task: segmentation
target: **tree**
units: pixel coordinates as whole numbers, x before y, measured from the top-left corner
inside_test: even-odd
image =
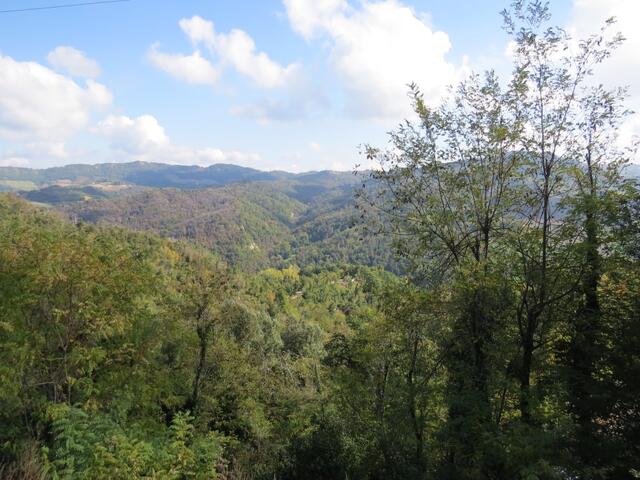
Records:
[[[476,75],[464,81],[445,105],[428,109],[415,85],[409,89],[417,120],[404,122],[391,135],[392,150],[365,147],[366,157],[379,163],[370,183],[359,193],[362,209],[384,214],[381,229],[392,235],[397,252],[412,262],[415,280],[429,288],[440,286],[450,303],[452,335],[446,367],[449,390],[449,421],[445,434],[449,447],[441,474],[457,478],[490,478],[518,472],[547,472],[551,443],[546,443],[533,453],[524,451],[521,466],[514,459],[521,434],[552,440],[543,424],[563,421],[564,415],[574,415],[582,430],[595,428],[597,422],[588,408],[595,401],[588,385],[597,374],[600,312],[598,286],[602,276],[601,242],[607,199],[620,190],[619,165],[629,153],[615,150],[615,130],[625,115],[623,105],[624,91],[593,87],[593,72],[622,41],[622,36],[608,33],[614,21],[608,20],[601,32],[582,41],[573,41],[561,28],[549,27],[549,10],[546,2],[517,0],[503,15],[506,30],[514,37],[513,72],[508,82],[502,83],[489,71],[482,83]],[[566,366],[556,356],[568,334],[571,338],[568,385],[558,385]],[[504,409],[516,395],[519,418]],[[568,413],[561,404],[567,396],[573,408]],[[499,453],[502,448],[509,448],[511,459]],[[514,392],[511,379],[518,383]],[[506,416],[510,421],[500,428]]]
[[[179,296],[182,307],[179,313],[193,328],[198,338],[197,359],[194,369],[191,392],[185,401],[184,408],[194,415],[198,414],[200,392],[202,387],[202,383],[213,370],[208,364],[208,354],[212,336],[216,334],[216,326],[220,329],[222,305],[230,298],[232,286],[232,278],[224,265],[213,257],[186,246],[182,254],[182,260],[185,268],[181,269],[177,279]]]
[[[424,278],[434,287],[446,285],[445,295],[450,295],[457,310],[449,344],[444,347],[448,355],[450,418],[448,430],[451,439],[448,459],[450,476],[462,478],[463,472],[477,469],[482,444],[477,440],[493,429],[491,398],[493,366],[491,362],[502,315],[496,305],[508,310],[508,294],[504,284],[496,280],[496,274],[502,270],[500,251],[510,224],[514,222],[512,213],[518,195],[519,157],[512,154],[521,129],[520,118],[508,110],[518,92],[512,88],[503,91],[495,74],[489,71],[484,80],[474,75],[461,84],[450,103],[435,111],[427,107],[418,89],[412,85],[411,95],[419,123],[407,122],[391,135],[394,150],[385,152],[368,146],[367,158],[379,160],[381,168],[373,173],[375,192],[360,191],[360,199],[386,213],[397,250],[412,262],[418,274],[427,274]]]
[[[523,421],[532,422],[532,403],[531,381],[536,351],[545,345],[547,336],[555,319],[553,313],[557,305],[579,288],[577,283],[566,282],[567,272],[574,271],[574,278],[580,279],[580,265],[567,250],[567,245],[577,241],[574,225],[567,221],[566,202],[572,187],[570,172],[583,154],[576,155],[576,130],[582,128],[582,134],[591,139],[590,131],[604,122],[601,101],[602,95],[584,97],[583,90],[587,88],[595,66],[605,60],[622,40],[619,34],[607,39],[607,29],[576,44],[562,29],[548,26],[550,18],[548,4],[537,0],[531,2],[515,1],[510,12],[503,12],[506,29],[515,40],[513,81],[519,92],[514,106],[525,126],[517,145],[518,151],[525,161],[524,167],[530,181],[525,196],[522,227],[524,232],[516,232],[521,280],[517,318],[521,346],[520,385],[520,410]],[[587,147],[587,157],[594,146],[591,142]],[[527,242],[519,241],[526,235],[532,239]],[[592,224],[589,235],[594,235]],[[613,21],[607,21],[607,28]]]

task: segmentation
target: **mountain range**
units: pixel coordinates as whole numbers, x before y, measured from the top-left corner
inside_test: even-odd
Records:
[[[355,189],[362,183],[362,174],[355,175],[349,172],[320,171],[297,174],[285,172],[266,172],[233,165],[214,165],[210,167],[182,166],[136,162],[121,164],[75,165],[39,170],[20,168],[0,168],[0,185],[26,199],[55,209],[74,222],[121,226],[142,231],[150,231],[171,239],[190,241],[206,247],[233,265],[244,270],[256,270],[270,266],[279,267],[295,264],[302,267],[342,262],[367,265],[382,265],[395,272],[400,269],[392,255],[387,241],[366,235],[356,221],[357,214],[353,200]]]
[[[79,164],[40,170],[11,167],[0,167],[0,191],[11,191],[28,200],[57,210],[72,221],[125,227],[136,230],[153,232],[167,238],[191,241],[207,248],[238,268],[253,271],[271,266],[282,267],[294,264],[302,267],[341,263],[382,266],[397,273],[403,270],[392,255],[388,240],[365,234],[357,219],[358,215],[353,201],[356,189],[362,184],[364,173],[324,171],[295,174],[281,171],[264,171],[228,164],[218,164],[207,167],[172,165],[156,163],[133,162],[90,165]],[[640,165],[630,165],[626,172],[628,177],[640,177]]]

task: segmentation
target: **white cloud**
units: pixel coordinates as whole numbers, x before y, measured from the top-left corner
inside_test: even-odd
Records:
[[[110,115],[98,124],[98,132],[110,139],[114,148],[121,151],[134,155],[143,154],[147,152],[156,151],[163,149],[170,145],[170,141],[163,128],[152,115],[143,115],[136,118],[132,118],[125,116],[120,116]]]
[[[212,22],[197,16],[188,19],[182,19],[179,23],[180,27],[196,48],[200,45],[204,45],[216,60],[218,67],[214,67],[211,61],[202,57],[199,50],[195,50],[193,54],[188,56],[162,53],[158,51],[157,45],[151,48],[149,56],[152,62],[161,69],[182,80],[192,83],[214,83],[217,79],[217,75],[211,75],[214,71],[223,69],[228,66],[250,79],[256,86],[269,89],[289,86],[294,81],[300,68],[298,64],[294,63],[284,66],[271,59],[266,53],[258,51],[254,41],[250,35],[240,29],[234,29],[229,33],[216,33]]]
[[[446,87],[457,80],[461,72],[445,58],[451,47],[448,35],[441,31],[435,31],[409,7],[396,0],[371,1],[363,0],[356,9],[345,0],[283,0],[292,29],[309,40],[319,37],[329,39],[332,64],[344,82],[347,98],[347,107],[354,115],[391,119],[401,118],[411,113],[407,96],[407,84],[414,82],[420,86],[428,102],[437,103],[446,92]]]
[[[575,38],[581,38],[598,32],[608,18],[615,17],[617,22],[612,28],[612,33],[621,32],[626,40],[601,67],[596,69],[595,81],[603,83],[606,87],[629,86],[629,97],[627,105],[636,112],[640,112],[640,58],[637,54],[640,50],[640,32],[637,27],[637,21],[640,16],[640,0],[573,0],[573,6],[567,31]],[[636,113],[628,119],[620,129],[620,141],[625,142],[630,142],[633,136],[640,136],[640,114]]]
[[[149,51],[148,57],[153,65],[178,79],[191,84],[208,84],[212,85],[217,82],[219,75],[218,71],[206,58],[202,57],[198,50],[194,51],[191,55],[171,54],[158,51],[158,45],[154,44]]]
[[[311,150],[316,151],[320,151],[321,149],[321,147],[319,143],[315,142],[310,142],[309,146]]]
[[[68,73],[73,76],[88,78],[97,78],[101,73],[101,68],[97,61],[87,57],[84,52],[78,50],[72,47],[66,46],[60,46],[48,54],[47,59],[50,64],[55,68]]]
[[[112,103],[112,95],[105,86],[89,79],[83,87],[70,78],[57,73],[35,62],[22,62],[0,54],[0,138],[36,147],[41,150],[47,150],[58,156],[64,156],[64,143],[74,134],[88,126],[93,112],[107,108]]]
[[[0,167],[27,167],[30,165],[30,161],[28,158],[16,156],[2,156],[0,159]]]
[[[179,25],[182,30],[190,39],[195,46],[201,43],[207,45],[211,45],[215,43],[215,39],[214,26],[213,22],[204,19],[196,15],[189,19],[188,18],[184,18],[179,21]]]
[[[640,84],[640,59],[637,54],[640,49],[640,33],[637,28],[637,20],[640,16],[640,2],[636,0],[573,0],[573,5],[570,21],[567,29],[574,38],[581,38],[596,33],[604,24],[605,20],[611,17],[616,17],[616,23],[611,29],[613,33],[620,31],[626,39],[622,46],[615,51],[610,59],[606,60],[606,66],[599,75],[605,80],[618,84],[622,82],[634,86]]]
[[[252,80],[255,85],[264,88],[271,88],[284,87],[290,84],[295,77],[299,69],[299,64],[291,64],[285,67],[272,60],[263,52],[257,52],[254,40],[246,32],[235,29],[228,34],[217,35],[212,46],[224,63],[230,64],[239,72]]]
[[[217,163],[231,163],[250,166],[258,166],[262,160],[258,154],[235,151],[227,151],[215,148],[196,148],[172,144],[164,129],[152,115],[143,115],[135,118],[111,115],[98,124],[96,132],[102,135],[110,141],[111,148],[116,154],[129,160],[163,162],[167,163],[208,166]]]
[[[308,40],[317,35],[333,24],[340,21],[340,19],[349,10],[349,6],[345,0],[285,0],[285,4],[290,23],[293,29]]]
[[[152,115],[144,115],[134,118],[126,116],[109,115],[95,126],[93,119],[96,113],[108,109],[112,103],[112,95],[106,87],[89,78],[81,85],[72,79],[35,62],[21,62],[0,54],[0,142],[0,166],[33,166],[38,167],[72,161],[77,162],[96,161],[96,158],[116,158],[120,161],[140,160],[182,164],[209,165],[222,162],[257,166],[261,166],[262,158],[257,154],[211,148],[199,148],[173,144],[164,129]],[[80,150],[73,147],[72,137],[83,134],[85,140],[98,137],[109,141],[109,149]]]

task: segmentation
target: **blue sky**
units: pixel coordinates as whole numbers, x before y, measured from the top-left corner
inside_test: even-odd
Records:
[[[505,53],[508,39],[502,31],[499,13],[509,2],[492,0],[263,0],[259,1],[134,0],[124,3],[16,13],[0,13],[0,164],[39,167],[76,163],[142,160],[205,165],[224,161],[258,168],[297,171],[323,169],[350,169],[358,160],[359,143],[385,144],[387,132],[409,113],[404,84],[418,81],[431,101],[438,102],[447,84],[455,82],[470,69],[509,68]],[[626,15],[640,3],[636,0],[559,0],[552,3],[556,23],[580,30],[597,24],[612,9]],[[0,10],[71,3],[77,0],[3,0]],[[622,83],[633,83],[633,65],[622,69]]]

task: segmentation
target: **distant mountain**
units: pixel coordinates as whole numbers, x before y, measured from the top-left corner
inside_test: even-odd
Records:
[[[632,178],[640,179],[640,164],[628,164],[624,171],[625,176]]]
[[[40,189],[22,192],[20,196],[30,201],[40,203],[55,204],[67,202],[73,202],[80,201],[92,198],[108,198],[109,194],[104,190],[91,186],[64,187],[56,185],[52,185]]]
[[[54,185],[65,187],[70,186],[92,186],[104,184],[129,185],[144,187],[203,188],[258,181],[295,180],[307,186],[305,191],[310,193],[312,184],[321,183],[325,188],[333,180],[335,185],[347,183],[354,180],[350,172],[331,172],[325,171],[296,174],[282,171],[265,171],[228,164],[218,164],[207,167],[174,165],[142,162],[131,162],[127,163],[107,163],[91,165],[81,164],[43,169],[35,169],[15,167],[0,167],[0,191],[22,191],[35,190]],[[625,170],[625,175],[634,178],[640,177],[640,164],[630,164]]]
[[[268,186],[251,184],[247,185],[237,185],[206,189],[154,189],[138,194],[119,197],[110,200],[78,202],[61,207],[68,214],[79,221],[124,226],[137,230],[152,231],[169,238],[189,240],[209,248],[235,264],[242,263],[245,267],[265,266],[267,258],[275,246],[290,238],[290,228],[305,208],[304,204]]]
[[[142,162],[133,162],[129,163],[108,163],[92,165],[81,164],[43,169],[35,169],[12,167],[0,167],[0,189],[7,191],[30,190],[53,185],[91,185],[97,183],[128,184],[149,187],[200,188],[214,186],[220,186],[232,183],[266,180],[272,180],[292,178],[294,174],[283,172],[266,172],[250,168],[227,164],[218,164],[207,167],[174,165]]]

